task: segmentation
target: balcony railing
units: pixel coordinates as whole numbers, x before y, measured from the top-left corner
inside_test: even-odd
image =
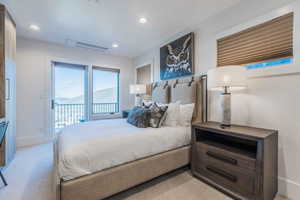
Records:
[[[110,113],[114,113],[119,112],[119,104],[117,103],[94,103],[93,106],[93,114]]]
[[[86,120],[86,116],[85,105],[83,104],[55,104],[55,128],[62,128],[66,126],[74,124],[79,123],[82,121]],[[114,113],[119,112],[119,104],[117,103],[94,103],[93,106],[93,114],[99,114]]]

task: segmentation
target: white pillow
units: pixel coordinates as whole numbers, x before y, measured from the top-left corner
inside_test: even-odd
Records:
[[[168,106],[166,117],[166,118],[163,125],[165,126],[169,126],[173,127],[178,125],[179,123],[179,117],[180,107],[180,103],[179,101],[175,103],[170,103]]]
[[[186,127],[191,126],[191,122],[193,115],[194,108],[195,104],[194,103],[190,104],[180,105],[180,107],[179,124],[180,126],[184,126]]]

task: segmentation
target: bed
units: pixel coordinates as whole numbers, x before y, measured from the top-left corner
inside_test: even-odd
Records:
[[[191,127],[183,127],[137,128],[127,123],[125,119],[115,119],[111,120],[93,121],[68,127],[63,130],[63,133],[59,134],[54,143],[55,167],[54,166],[55,190],[58,200],[100,200],[115,194],[174,170],[188,165],[190,162],[190,147]],[[180,101],[185,104],[194,102],[196,104],[194,112],[193,121],[201,121],[203,117],[203,81],[201,77],[196,78],[178,80],[171,82],[163,82],[154,84],[152,92],[153,100],[165,103]]]

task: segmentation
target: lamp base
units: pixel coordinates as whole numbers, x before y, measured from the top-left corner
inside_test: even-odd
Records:
[[[220,123],[220,128],[225,129],[231,127],[231,125],[221,124]]]
[[[222,118],[221,127],[230,127],[231,125],[231,94],[226,92],[224,93],[222,93],[221,98],[221,104],[222,114]]]
[[[141,95],[136,95],[135,98],[135,106],[141,106],[142,104],[143,99]]]

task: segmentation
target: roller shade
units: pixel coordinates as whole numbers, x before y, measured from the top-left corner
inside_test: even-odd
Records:
[[[229,36],[217,40],[217,54],[218,66],[235,65],[240,65],[259,62],[293,56],[293,13],[290,13],[259,25],[250,28]]]
[[[114,68],[109,68],[97,66],[93,66],[93,69],[96,70],[107,71],[111,72],[120,73],[120,69]]]

